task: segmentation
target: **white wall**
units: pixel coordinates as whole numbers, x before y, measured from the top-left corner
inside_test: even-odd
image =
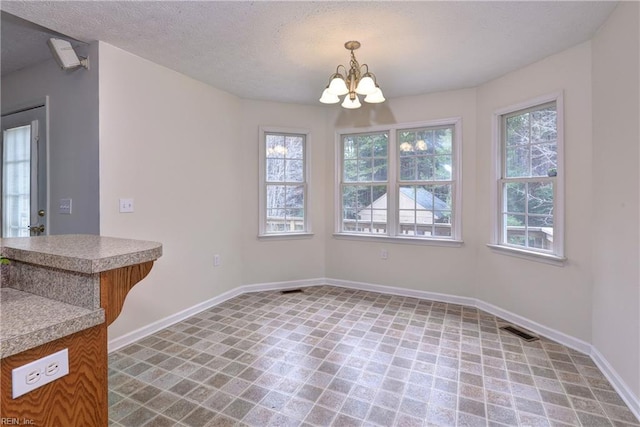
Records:
[[[409,289],[465,296],[472,296],[475,265],[473,228],[475,223],[475,190],[473,185],[475,174],[476,141],[475,137],[476,117],[475,111],[476,93],[474,89],[462,90],[389,100],[383,104],[365,105],[360,110],[346,110],[335,106],[329,107],[332,115],[328,119],[329,130],[355,128],[388,124],[417,122],[454,117],[462,117],[463,225],[463,237],[465,244],[461,247],[448,247],[337,239],[330,234],[334,232],[334,212],[335,206],[334,185],[335,133],[328,135],[326,173],[327,199],[325,214],[327,233],[327,276],[336,279],[390,286],[404,287]],[[384,247],[388,252],[388,260],[380,260],[380,252]]]
[[[235,175],[242,187],[242,239],[243,257],[242,284],[251,284],[285,281],[325,277],[325,220],[324,213],[326,184],[328,180],[325,173],[326,157],[326,147],[331,135],[326,126],[326,109],[320,106],[308,106],[259,101],[243,100],[238,154],[242,160],[242,167]],[[258,146],[260,126],[304,129],[310,131],[306,154],[310,155],[310,170],[311,174],[309,192],[310,207],[309,212],[313,236],[302,238],[266,238],[258,239]]]
[[[240,231],[242,224],[243,183],[240,175],[244,167],[239,134],[240,101],[235,97],[102,42],[100,47],[100,129],[101,235],[158,241],[162,243],[164,255],[156,262],[149,276],[133,288],[126,300],[122,314],[109,328],[109,339],[113,339],[237,287],[241,284],[242,269]],[[135,213],[120,214],[118,210],[118,198],[135,198]],[[219,267],[213,267],[213,254],[220,254],[222,262]]]
[[[100,234],[99,186],[98,167],[99,162],[98,107],[98,45],[95,43],[87,47],[78,48],[79,54],[90,58],[90,70],[80,69],[64,72],[52,59],[28,68],[23,69],[2,77],[2,114],[13,111],[18,107],[32,106],[48,96],[49,104],[48,140],[49,154],[49,196],[51,203],[48,209],[49,234],[64,234],[77,233]],[[73,202],[72,215],[58,214],[58,201],[62,198],[71,198]]]
[[[640,115],[639,18],[640,8],[637,2],[619,3],[609,19],[593,39],[593,194],[592,201],[594,234],[593,245],[593,344],[625,381],[640,402],[640,257],[639,246],[640,221],[639,194],[640,140],[639,119]]]
[[[588,342],[591,338],[591,260],[593,195],[591,177],[591,46],[587,42],[511,73],[479,87],[477,97],[477,173],[475,181],[476,205],[476,227],[473,231],[477,241],[478,267],[475,278],[476,295],[480,299],[544,325]],[[568,260],[563,267],[517,258],[493,251],[484,245],[490,243],[492,206],[489,195],[494,184],[491,178],[492,156],[492,114],[499,109],[561,90],[564,92],[565,156],[565,254]]]

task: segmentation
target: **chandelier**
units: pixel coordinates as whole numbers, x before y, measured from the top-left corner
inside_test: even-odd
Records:
[[[319,101],[326,104],[332,104],[340,102],[339,96],[346,95],[341,105],[345,108],[350,109],[356,109],[362,107],[358,95],[365,96],[364,101],[368,103],[380,103],[386,101],[376,81],[374,74],[370,72],[367,64],[360,65],[356,59],[353,51],[357,49],[362,45],[357,41],[349,41],[344,44],[345,48],[351,52],[350,67],[347,71],[346,66],[340,65],[336,68],[336,72],[329,77],[329,85],[325,88]],[[344,71],[342,74],[341,67]]]

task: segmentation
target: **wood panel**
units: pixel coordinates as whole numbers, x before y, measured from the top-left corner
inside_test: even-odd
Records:
[[[147,276],[153,265],[153,261],[120,268],[100,273],[100,278],[101,306],[105,311],[105,321],[108,326],[118,317],[122,309],[126,296],[133,286]]]
[[[88,426],[103,427],[108,426],[108,404],[107,332],[105,323],[0,360],[0,418],[18,418],[23,425],[32,420],[32,425],[39,426],[84,427]],[[12,400],[12,369],[59,351],[68,347],[69,357],[69,374],[17,398]]]

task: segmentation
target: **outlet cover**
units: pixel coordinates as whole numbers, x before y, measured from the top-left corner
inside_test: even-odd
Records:
[[[134,212],[134,199],[130,198],[121,198],[123,199],[119,199],[119,212],[122,213],[130,213]]]
[[[12,370],[12,383],[13,399],[25,394],[33,390],[49,383],[69,373],[68,348],[62,350],[34,361]]]
[[[60,199],[59,202],[59,208],[58,213],[61,214],[69,214],[69,216],[72,212],[72,199],[68,198],[64,199]]]

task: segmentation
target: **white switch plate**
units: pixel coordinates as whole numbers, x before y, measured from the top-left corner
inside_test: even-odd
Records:
[[[14,399],[31,391],[66,375],[69,373],[68,348],[57,352],[12,370],[12,395]]]
[[[119,199],[119,212],[122,213],[129,213],[134,212],[134,199],[130,198],[126,198],[128,199]]]
[[[72,212],[72,199],[68,198],[69,199],[60,199],[59,202],[59,208],[58,213],[61,214],[71,214]]]

